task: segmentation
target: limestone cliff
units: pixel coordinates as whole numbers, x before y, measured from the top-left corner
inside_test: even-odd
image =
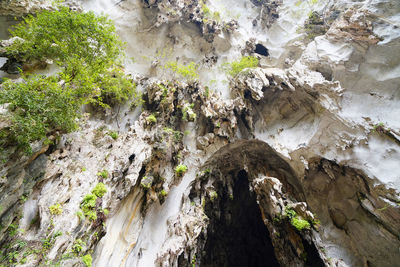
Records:
[[[32,154],[26,155],[14,147],[5,147],[0,164],[0,228],[1,264],[7,266],[85,266],[82,256],[91,255],[95,266],[398,266],[400,259],[400,103],[400,2],[396,0],[281,0],[277,1],[257,0],[84,0],[66,1],[65,5],[77,12],[92,11],[107,14],[115,23],[117,32],[126,45],[125,72],[130,74],[142,96],[141,105],[132,107],[129,102],[101,112],[85,104],[79,130],[59,136],[50,136],[51,144],[42,140],[32,143]],[[42,75],[53,73],[58,69],[50,59],[31,67],[5,50],[14,40],[7,33],[7,27],[16,23],[12,18],[55,8],[51,1],[22,1],[0,0],[0,66],[0,78],[20,79],[19,70],[25,68]],[[106,186],[107,192],[96,197],[91,208],[97,216],[93,221],[82,215],[84,200],[100,182]],[[246,57],[257,59],[257,64],[233,74],[232,63]],[[7,103],[0,106],[0,132],[12,123],[8,117],[11,107]],[[178,66],[189,66],[197,65],[195,74],[180,75]]]

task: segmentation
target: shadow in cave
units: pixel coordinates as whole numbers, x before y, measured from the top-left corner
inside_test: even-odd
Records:
[[[201,266],[216,266],[238,267],[279,266],[275,257],[273,247],[269,236],[269,232],[263,222],[260,210],[256,201],[256,196],[249,191],[249,183],[246,171],[240,171],[235,180],[232,197],[227,192],[219,196],[219,207],[206,207],[206,213],[211,219],[208,231],[208,235],[201,262]],[[215,211],[221,216],[215,216]],[[214,210],[218,208],[219,212]]]

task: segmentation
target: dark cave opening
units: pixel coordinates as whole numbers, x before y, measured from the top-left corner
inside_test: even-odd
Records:
[[[280,266],[277,262],[267,228],[263,222],[260,210],[257,204],[255,195],[249,191],[249,183],[246,171],[240,171],[233,188],[233,195],[226,193],[219,196],[218,207],[215,203],[214,207],[206,207],[206,213],[211,219],[208,231],[207,239],[201,261],[201,266],[219,266],[239,267],[247,266],[252,267],[265,266]]]
[[[269,52],[267,48],[261,44],[256,44],[256,48],[254,52],[260,55],[265,56],[269,56]]]

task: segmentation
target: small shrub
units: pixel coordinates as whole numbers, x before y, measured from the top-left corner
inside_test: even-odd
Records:
[[[104,16],[99,16],[91,12],[75,12],[66,7],[61,7],[57,10],[53,11],[42,11],[35,16],[29,15],[19,24],[10,31],[12,36],[18,36],[25,41],[19,41],[6,48],[8,55],[12,55],[26,61],[50,59],[56,59],[61,65],[72,57],[76,56],[83,59],[86,67],[96,67],[96,65],[103,63],[107,63],[118,58],[122,44],[116,32],[113,22]]]
[[[108,134],[109,136],[115,140],[117,140],[119,136],[117,132],[113,131],[110,131]]]
[[[107,191],[107,189],[103,182],[102,184],[101,182],[99,183],[94,187],[96,188],[93,188],[91,192],[98,197],[100,197],[104,196],[104,195]]]
[[[85,267],[92,267],[92,256],[89,254],[82,256],[82,260],[85,265]]]
[[[107,179],[109,176],[109,174],[107,170],[103,170],[99,172],[98,171],[97,175],[103,177],[101,178]]]
[[[252,56],[243,56],[239,61],[235,61],[231,63],[227,63],[224,67],[226,67],[228,74],[229,74],[234,77],[240,72],[245,69],[248,68],[254,68],[258,66],[259,62],[259,61],[256,57]]]
[[[310,229],[311,227],[310,223],[307,221],[296,216],[297,217],[292,218],[290,222],[298,231],[302,231],[304,229]]]
[[[96,207],[96,203],[97,197],[95,194],[87,194],[81,203],[81,208],[83,212],[83,213],[89,220],[93,221],[97,219]]]
[[[141,187],[146,190],[150,189],[152,185],[153,181],[153,178],[151,177],[144,176],[141,181]]]
[[[181,164],[177,166],[176,165],[175,172],[179,177],[183,175],[183,174],[187,172],[187,168],[188,169],[186,165]]]
[[[88,211],[87,211],[85,215],[86,215],[86,216],[89,220],[90,221],[95,221],[97,218],[97,212],[94,210],[90,210]]]
[[[285,211],[285,215],[288,219],[289,218],[291,224],[299,231],[301,231],[305,229],[309,229],[311,228],[311,224],[306,220],[303,219],[297,215],[296,211],[291,208],[286,208]]]
[[[11,126],[5,131],[3,130],[1,134],[3,138],[0,139],[0,145],[4,147],[8,145],[16,145],[24,150],[28,153],[31,152],[30,142],[38,140],[46,139],[48,135],[56,129],[62,133],[70,132],[77,129],[77,125],[76,120],[79,116],[78,109],[81,103],[74,98],[70,88],[62,88],[55,77],[49,77],[32,76],[30,77],[23,77],[23,81],[19,83],[15,83],[10,80],[4,82],[0,91],[0,104],[9,103]]]
[[[62,214],[63,210],[61,206],[62,205],[58,203],[56,204],[55,204],[49,207],[49,210],[52,215],[58,215]]]
[[[87,244],[80,239],[76,239],[72,247],[73,252],[76,252],[74,253],[79,254],[83,249],[86,245]]]
[[[149,115],[147,118],[146,116],[146,121],[149,123],[154,124],[158,121],[157,120],[154,114]]]
[[[160,191],[160,196],[165,197],[169,194],[167,193],[164,189]]]

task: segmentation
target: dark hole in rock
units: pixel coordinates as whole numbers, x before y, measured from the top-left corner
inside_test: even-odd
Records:
[[[130,163],[132,163],[135,158],[136,155],[134,153],[130,155],[129,158]]]
[[[269,53],[267,48],[261,44],[256,44],[256,48],[254,52],[263,56],[269,56]]]
[[[262,220],[261,213],[256,201],[256,196],[249,191],[249,183],[246,171],[241,171],[236,179],[237,180],[233,189],[233,197],[226,192],[218,192],[218,205],[214,203],[213,207],[206,207],[207,216],[211,219],[208,229],[208,235],[201,261],[201,266],[210,266],[220,267],[224,266],[235,267],[251,266],[252,267],[279,266],[275,257],[274,250],[269,235],[268,231]],[[219,212],[220,216],[215,215]],[[219,208],[219,211],[214,210]]]

